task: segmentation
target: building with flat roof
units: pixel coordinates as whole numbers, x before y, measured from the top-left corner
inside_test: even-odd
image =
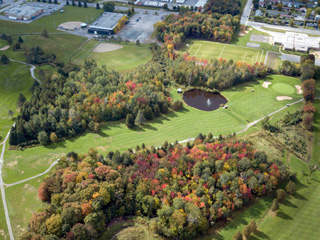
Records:
[[[96,34],[100,34],[109,35],[114,33],[114,31],[113,31],[116,26],[118,22],[124,15],[124,14],[109,12],[105,12],[100,16],[90,25],[89,24],[88,33]]]
[[[14,7],[5,12],[5,17],[6,15],[9,19],[20,20],[30,20],[35,18],[41,14],[44,11],[43,8],[42,8],[38,6],[20,5],[21,6]]]
[[[306,52],[311,49],[315,50],[319,50],[319,40],[320,38],[310,37],[306,34],[291,32],[286,32],[285,34],[281,33],[275,35],[273,40],[274,44],[278,44],[282,45],[284,50],[293,50],[301,52]]]

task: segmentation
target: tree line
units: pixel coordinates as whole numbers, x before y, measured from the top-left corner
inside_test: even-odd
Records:
[[[240,25],[240,20],[238,15],[234,17],[228,14],[224,15],[217,13],[207,14],[209,13],[192,12],[188,11],[181,15],[171,14],[165,18],[162,22],[158,22],[154,24],[155,32],[156,35],[159,40],[168,44],[173,44],[174,48],[179,48],[186,39],[191,38],[210,40],[213,41],[230,43],[235,33]]]
[[[266,154],[255,150],[250,142],[241,141],[234,137],[214,139],[211,133],[206,136],[200,134],[193,143],[188,143],[185,147],[178,143],[172,144],[165,143],[158,149],[153,147],[137,146],[136,151],[131,150],[121,153],[117,151],[108,153],[105,157],[97,153],[96,149],[90,149],[87,154],[78,154],[71,152],[61,159],[57,166],[43,182],[39,188],[39,196],[41,200],[48,202],[47,206],[40,211],[34,213],[30,220],[28,230],[19,238],[24,240],[37,239],[98,239],[105,230],[107,225],[113,218],[125,216],[145,216],[150,218],[150,226],[153,231],[167,238],[174,239],[194,239],[198,236],[205,234],[209,227],[229,217],[232,213],[253,201],[257,196],[261,196],[271,192],[285,179],[289,177],[290,173],[287,167],[279,160],[268,160]]]

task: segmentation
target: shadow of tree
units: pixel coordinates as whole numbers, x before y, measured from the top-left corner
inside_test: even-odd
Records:
[[[290,200],[285,199],[282,203],[283,205],[294,208],[298,208],[296,205],[289,201]]]
[[[286,212],[280,211],[278,211],[277,216],[283,219],[289,220],[293,220],[293,218],[285,213]]]

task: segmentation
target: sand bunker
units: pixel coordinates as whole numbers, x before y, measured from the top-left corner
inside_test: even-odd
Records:
[[[264,81],[262,85],[262,87],[267,88],[268,88],[268,86],[272,83],[269,81]]]
[[[297,90],[297,94],[302,94],[302,90],[300,85],[295,85],[295,86]]]
[[[59,29],[61,28],[67,30],[75,30],[81,28],[81,26],[82,22],[77,21],[73,21],[71,22],[66,22],[59,25]]]
[[[95,52],[101,53],[104,52],[108,52],[117,50],[123,48],[123,46],[114,44],[102,43],[101,43],[92,51]]]
[[[7,46],[0,48],[0,51],[4,51],[8,49],[9,49],[10,45],[7,45]]]
[[[292,100],[292,97],[286,96],[278,96],[275,98],[279,101],[286,100]]]

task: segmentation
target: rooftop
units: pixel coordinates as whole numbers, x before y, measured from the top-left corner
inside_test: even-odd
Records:
[[[95,20],[89,27],[92,28],[109,30],[113,30],[115,26],[116,26],[118,22],[124,15],[124,14],[109,12],[105,12]]]
[[[38,11],[43,9],[42,8],[37,6],[19,5],[21,6],[14,7],[5,12],[8,14],[12,14],[20,16],[28,16],[32,15]]]

